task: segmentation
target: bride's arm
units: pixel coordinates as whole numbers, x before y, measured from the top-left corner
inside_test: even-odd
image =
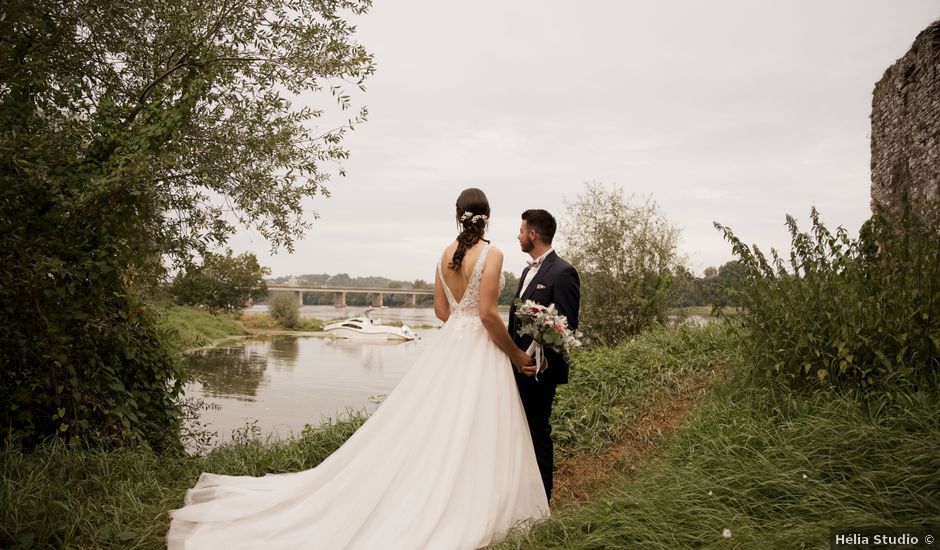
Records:
[[[511,338],[505,324],[499,315],[497,307],[499,292],[499,279],[502,275],[503,256],[501,251],[493,247],[490,251],[485,261],[481,282],[480,291],[479,316],[482,323],[497,346],[508,355],[512,363],[517,367],[532,364],[532,358],[517,347]]]
[[[440,277],[439,270],[435,268],[434,311],[437,318],[444,322],[448,320],[450,312],[449,304],[443,289],[442,283]]]

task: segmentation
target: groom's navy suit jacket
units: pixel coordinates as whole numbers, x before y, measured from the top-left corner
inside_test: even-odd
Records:
[[[580,292],[580,283],[577,270],[552,251],[544,260],[539,269],[521,297],[519,293],[530,268],[526,268],[522,274],[515,295],[523,301],[530,300],[545,306],[555,304],[557,312],[567,317],[569,329],[574,330],[578,327]],[[545,356],[548,362],[548,368],[538,375],[538,383],[563,384],[568,382],[569,365],[565,357],[561,354],[545,348]],[[526,350],[532,341],[531,337],[517,335],[521,324],[516,314],[515,298],[509,312],[509,331],[516,345],[522,350]],[[533,378],[516,373],[518,382],[535,381]]]

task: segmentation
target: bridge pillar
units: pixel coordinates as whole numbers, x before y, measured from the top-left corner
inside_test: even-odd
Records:
[[[334,307],[341,308],[345,308],[346,304],[346,292],[335,292],[333,302]]]
[[[382,307],[383,305],[383,294],[381,293],[373,293],[372,296],[372,307]]]
[[[405,300],[405,304],[403,304],[407,307],[414,307],[416,304],[416,295],[414,294],[407,294]]]
[[[303,307],[304,303],[303,302],[303,291],[297,291],[298,303],[299,307]]]

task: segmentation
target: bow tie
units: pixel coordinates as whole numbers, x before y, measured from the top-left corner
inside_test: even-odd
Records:
[[[531,261],[527,261],[528,267],[533,269],[537,268],[543,263],[544,259],[545,258],[541,258],[536,260]]]

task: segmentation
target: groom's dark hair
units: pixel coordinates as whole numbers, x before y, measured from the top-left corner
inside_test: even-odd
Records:
[[[539,236],[540,240],[546,244],[551,244],[557,227],[556,220],[550,213],[545,210],[539,209],[532,209],[522,212],[522,218],[527,224],[530,229],[534,229]]]

